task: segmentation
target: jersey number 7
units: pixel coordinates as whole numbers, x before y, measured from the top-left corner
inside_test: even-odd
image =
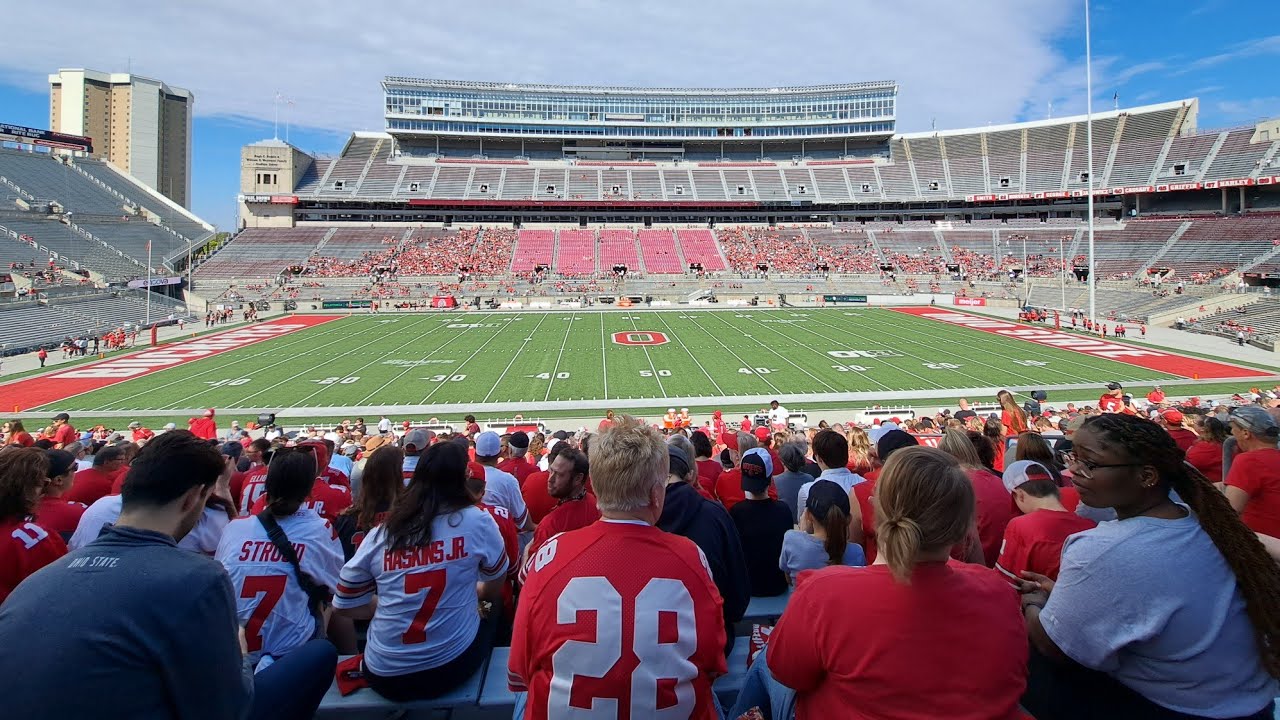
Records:
[[[409,627],[402,635],[402,643],[406,645],[419,644],[426,641],[426,627],[440,600],[444,590],[447,578],[447,569],[438,569],[434,570],[414,572],[406,574],[404,591],[406,595],[413,595],[425,590],[422,606],[415,615]]]
[[[252,598],[260,594],[264,596],[254,609],[246,624],[245,631],[247,649],[251,652],[261,651],[263,643],[261,630],[266,620],[284,593],[288,578],[284,575],[245,576],[240,594],[241,598]]]

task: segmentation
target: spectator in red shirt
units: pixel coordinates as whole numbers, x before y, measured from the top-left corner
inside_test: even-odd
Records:
[[[215,412],[212,408],[204,410],[202,417],[198,418],[191,418],[188,422],[190,431],[199,438],[210,440],[217,439],[218,435],[217,431],[216,422],[214,418]]]
[[[976,519],[978,536],[981,544],[985,564],[989,567],[994,567],[999,554],[1006,527],[1012,516],[1012,506],[1008,492],[1000,478],[983,466],[979,455],[967,435],[958,430],[950,429],[944,433],[938,447],[957,459],[972,483],[976,500]]]
[[[128,428],[131,432],[131,440],[136,443],[144,442],[154,437],[154,432],[144,427],[137,421],[129,423]]]
[[[1236,438],[1238,450],[1225,480],[1225,494],[1231,505],[1240,515],[1244,523],[1255,532],[1280,538],[1280,450],[1276,446],[1280,431],[1275,418],[1266,410],[1254,404],[1233,409],[1229,418],[1231,433]]]
[[[996,568],[1016,581],[1022,579],[1022,572],[1028,571],[1040,574],[1056,581],[1059,571],[1062,546],[1068,536],[1091,529],[1097,525],[1094,521],[1081,517],[1066,509],[1060,501],[1058,486],[1048,469],[1038,463],[1024,460],[1011,463],[1002,476],[1003,483],[1021,513],[1007,524]]]
[[[699,484],[706,493],[713,494],[716,486],[716,482],[724,470],[719,461],[711,458],[714,452],[710,439],[704,432],[694,432],[689,439],[694,449],[695,461]]]
[[[1160,385],[1156,385],[1150,393],[1148,393],[1147,398],[1148,402],[1154,405],[1158,405],[1164,402],[1166,396]]]
[[[599,432],[603,432],[614,425],[614,417],[615,415],[613,410],[608,410],[605,417],[599,422],[597,430]]]
[[[865,568],[833,566],[805,574],[771,636],[763,664],[758,657],[748,672],[762,675],[772,671],[777,681],[795,691],[796,717],[801,720],[829,717],[834,708],[856,708],[861,717],[928,718],[1015,718],[1026,681],[1027,637],[1019,616],[1017,594],[996,575],[978,566],[949,562],[952,546],[967,537],[976,505],[969,475],[946,452],[926,447],[906,447],[892,453],[877,482],[875,510],[881,562]],[[729,717],[759,703],[760,695],[750,696],[751,676]],[[787,708],[772,702],[773,717],[786,717]]]
[[[528,509],[529,517],[536,523],[540,523],[554,508],[557,501],[548,494],[548,481],[550,470],[531,472],[521,484],[521,494]],[[560,453],[571,448],[566,441],[553,439],[550,444],[550,450],[547,456],[548,469]]]
[[[48,480],[35,512],[36,521],[45,529],[59,534],[64,541],[69,539],[74,532],[87,506],[81,503],[65,500],[62,496],[73,486],[76,464],[74,456],[63,450],[51,450],[44,451],[49,465]]]
[[[22,421],[16,419],[5,424],[6,430],[4,441],[5,445],[16,445],[22,447],[30,447],[34,445],[35,441],[33,437],[30,433],[26,432]]]
[[[508,458],[497,465],[498,469],[513,475],[519,483],[523,484],[524,480],[537,469],[535,465],[530,464],[526,457],[530,443],[529,435],[522,431],[517,431],[508,437]]]
[[[474,415],[468,415],[464,417],[465,424],[464,435],[469,438],[472,438],[481,432],[481,428],[478,424]]]
[[[1232,435],[1227,425],[1215,417],[1202,415],[1196,417],[1193,427],[1199,438],[1186,450],[1186,461],[1198,470],[1213,483],[1220,484],[1224,481],[1223,464],[1223,450],[1226,439]]]
[[[59,534],[31,517],[37,509],[42,487],[48,478],[49,464],[45,451],[37,448],[11,448],[0,454],[0,605],[17,585],[34,572],[66,554],[67,548]]]
[[[108,446],[101,448],[93,457],[93,466],[77,472],[70,490],[63,496],[65,500],[91,505],[99,499],[110,494],[115,483],[127,469],[125,465],[126,457],[124,451],[119,446]]]
[[[1196,434],[1184,426],[1185,420],[1184,414],[1175,409],[1167,409],[1161,415],[1162,423],[1180,449],[1186,452],[1197,439]]]
[[[538,525],[527,551],[531,557],[547,539],[555,535],[588,526],[600,518],[595,496],[588,489],[589,466],[587,455],[576,448],[565,447],[551,464],[547,480],[547,494],[557,500],[557,504]]]
[[[1116,382],[1110,382],[1105,386],[1107,391],[1100,397],[1098,405],[1099,410],[1105,413],[1118,412],[1122,412],[1124,408],[1123,394],[1124,395],[1122,384]]]
[[[1027,414],[1017,403],[1012,393],[1006,390],[1001,390],[996,397],[1002,408],[1001,421],[1006,436],[1015,436],[1029,429]]]
[[[56,414],[53,420],[53,425],[54,431],[52,437],[54,444],[54,449],[62,449],[67,445],[75,441],[78,437],[74,428],[69,422],[70,418],[68,414],[64,412]]]
[[[732,509],[733,505],[745,498],[741,485],[741,471],[739,466],[742,454],[749,450],[757,447],[755,436],[745,431],[734,432],[725,432],[720,441],[727,447],[732,465],[731,469],[726,470],[717,477],[714,495],[724,506],[726,510]]]

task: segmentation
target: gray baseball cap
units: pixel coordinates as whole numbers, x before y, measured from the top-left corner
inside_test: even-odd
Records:
[[[1272,437],[1280,437],[1280,427],[1273,416],[1265,409],[1256,405],[1248,405],[1234,408],[1230,411],[1229,422],[1237,424],[1243,429],[1254,434]]]

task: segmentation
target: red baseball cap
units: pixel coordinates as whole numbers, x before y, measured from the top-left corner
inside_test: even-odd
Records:
[[[730,449],[735,451],[739,450],[737,432],[727,431],[720,435],[720,442]]]
[[[470,479],[485,480],[486,478],[484,466],[478,462],[472,461],[468,463],[468,478]]]
[[[768,439],[771,435],[769,428],[764,426],[760,426],[755,429],[754,433],[757,439],[762,440]]]
[[[1162,415],[1165,421],[1171,424],[1180,424],[1184,422],[1184,415],[1179,411],[1175,409],[1170,409],[1163,412]]]

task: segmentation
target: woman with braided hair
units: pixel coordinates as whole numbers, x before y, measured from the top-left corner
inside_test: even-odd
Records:
[[[1115,717],[1142,719],[1271,718],[1280,668],[1280,569],[1216,487],[1188,463],[1168,432],[1152,421],[1119,413],[1090,417],[1074,435],[1073,481],[1085,506],[1115,509],[1117,520],[1069,537],[1064,545],[1057,583],[1035,573],[1023,573],[1023,609],[1033,649],[1023,706],[1039,720]]]

